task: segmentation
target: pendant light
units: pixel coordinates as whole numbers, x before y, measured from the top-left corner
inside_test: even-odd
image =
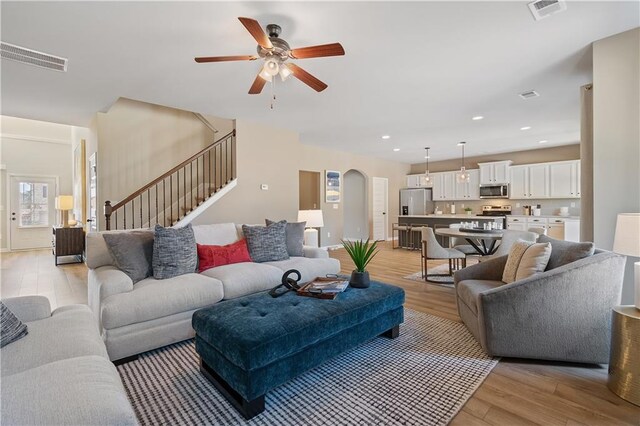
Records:
[[[429,153],[430,147],[425,147],[425,151],[426,153],[425,158],[426,160],[424,178],[424,183],[427,187],[428,186],[432,185],[432,180],[430,176],[429,167],[429,157],[430,159]]]
[[[465,148],[466,142],[465,143],[464,141],[457,144],[462,147],[462,156],[461,167],[460,171],[456,174],[456,181],[459,183],[466,183],[470,181],[470,176],[465,167],[464,158]]]

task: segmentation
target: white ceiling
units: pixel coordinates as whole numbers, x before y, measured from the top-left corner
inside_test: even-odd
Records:
[[[574,143],[579,139],[579,87],[591,81],[591,42],[640,25],[640,2],[569,2],[567,11],[537,22],[533,20],[525,2],[341,2],[212,3],[145,2],[139,3],[51,2],[1,2],[2,41],[69,58],[68,73],[60,73],[2,60],[2,114],[82,126],[86,126],[96,111],[104,110],[120,96],[214,115],[262,122],[299,131],[302,142],[412,163],[423,162],[423,147],[430,145],[433,161],[459,156],[458,140],[466,140],[468,156]],[[276,86],[277,109],[269,110],[269,85],[259,97],[246,94],[260,65],[256,62],[195,64],[194,56],[254,54],[256,44],[236,17],[251,16],[263,24],[276,23],[282,26],[282,36],[293,48],[339,41],[347,51],[344,57],[309,59],[296,62],[330,86],[319,95],[295,79]],[[517,96],[518,92],[535,88],[542,97],[524,101]],[[481,121],[470,120],[476,114],[486,117]],[[388,141],[381,140],[382,134],[392,135]]]

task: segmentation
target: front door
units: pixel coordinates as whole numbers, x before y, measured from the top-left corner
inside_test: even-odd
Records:
[[[372,192],[373,198],[372,203],[373,239],[379,241],[383,241],[387,239],[388,221],[388,217],[387,213],[388,209],[388,178],[372,177]]]
[[[10,176],[10,250],[17,250],[51,247],[52,231],[51,227],[55,224],[56,213],[55,208],[55,198],[57,191],[55,177],[17,176]]]

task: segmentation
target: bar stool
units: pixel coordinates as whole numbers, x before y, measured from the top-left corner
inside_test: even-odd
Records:
[[[407,239],[408,237],[408,232],[410,228],[409,226],[405,225],[401,225],[398,223],[393,223],[392,226],[392,248],[395,249],[400,248],[400,232],[407,232]],[[396,231],[398,236],[397,242],[398,240],[398,244],[396,245],[393,243],[396,241],[395,236]]]
[[[421,250],[422,233],[422,229],[423,225],[418,225],[412,224],[410,226],[409,233],[410,237],[409,239],[410,249],[415,250]]]

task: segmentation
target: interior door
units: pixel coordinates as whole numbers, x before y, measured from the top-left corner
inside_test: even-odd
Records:
[[[52,228],[56,221],[55,198],[57,190],[55,177],[20,176],[11,176],[10,181],[10,249],[17,250],[51,247]]]
[[[373,239],[378,241],[387,239],[388,225],[388,178],[372,177],[372,186],[373,234]]]

